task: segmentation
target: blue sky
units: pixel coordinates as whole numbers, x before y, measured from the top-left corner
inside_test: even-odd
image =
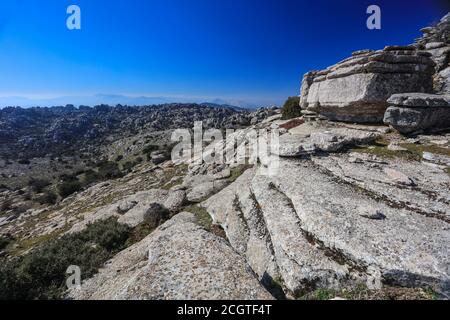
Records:
[[[298,95],[301,76],[309,70],[324,68],[348,56],[353,51],[367,48],[378,49],[390,44],[408,44],[421,35],[418,29],[438,20],[448,11],[443,1],[424,0],[368,1],[345,0],[341,1],[261,0],[69,0],[16,0],[1,2],[0,7],[0,95],[2,103],[7,103],[10,96],[19,96],[34,99],[64,96],[86,96],[98,94],[114,94],[132,96],[162,96],[180,100],[187,99],[211,100],[217,98],[254,104],[280,104],[288,95]],[[371,30],[366,29],[366,7],[371,4],[380,5],[382,12],[382,30]],[[66,8],[72,4],[80,5],[82,17],[82,29],[71,31],[66,28]]]

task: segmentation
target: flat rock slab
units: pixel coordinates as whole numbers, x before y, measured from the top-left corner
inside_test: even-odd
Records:
[[[400,132],[407,134],[422,131],[436,130],[450,128],[450,95],[423,94],[419,93],[409,93],[407,94],[397,94],[390,97],[388,101],[391,105],[386,111],[384,118],[384,123],[391,126]]]
[[[389,105],[386,100],[393,94],[405,92],[433,92],[433,76],[435,63],[430,57],[430,53],[417,50],[413,47],[390,46],[382,50],[375,51],[365,50],[356,52],[350,57],[324,70],[307,73],[303,79],[300,99],[302,108],[317,113],[330,120],[363,123],[382,123],[384,113]]]
[[[144,215],[151,203],[157,203],[162,205],[173,213],[177,212],[182,206],[186,198],[185,191],[181,190],[176,191],[159,189],[152,189],[145,191],[139,192],[110,205],[105,206],[98,209],[96,211],[85,214],[84,219],[81,221],[73,225],[69,232],[78,232],[84,229],[88,224],[99,220],[103,220],[112,217],[117,217],[119,222],[134,227],[144,221]],[[124,212],[124,208],[129,209]]]
[[[339,127],[334,128],[323,128],[321,129],[313,128],[309,134],[286,134],[279,137],[279,146],[278,151],[275,147],[272,151],[273,153],[282,157],[293,157],[321,152],[337,152],[348,146],[359,144],[365,144],[373,142],[376,138],[380,136],[380,133],[366,130],[362,130]]]
[[[339,260],[374,277],[377,273],[381,281],[407,286],[431,286],[439,291],[448,293],[450,289],[450,230],[449,223],[439,219],[427,217],[408,208],[392,206],[369,193],[361,192],[361,188],[355,185],[342,182],[325,170],[317,170],[317,167],[308,162],[299,163],[295,160],[281,160],[279,174],[271,179],[272,185],[289,200],[301,223],[301,228],[316,239],[325,248],[338,253]],[[369,219],[363,216],[373,214],[378,211],[385,215],[385,220]],[[252,184],[252,188],[258,188],[258,184]]]
[[[442,95],[419,93],[404,93],[400,94],[394,94],[387,100],[389,104],[398,106],[411,107],[450,107],[450,95]]]
[[[258,281],[253,272],[244,259],[231,248],[225,240],[206,231],[196,223],[195,217],[190,213],[180,213],[164,224],[140,242],[121,252],[106,264],[97,275],[83,283],[80,290],[74,289],[68,293],[69,297],[75,299],[104,300],[166,300],[223,299],[250,300],[273,299]]]

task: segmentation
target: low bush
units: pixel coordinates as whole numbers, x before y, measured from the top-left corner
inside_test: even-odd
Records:
[[[51,205],[55,204],[58,198],[58,196],[52,191],[46,191],[43,195],[38,197],[36,200],[36,201],[42,205],[47,204],[51,204]]]
[[[41,193],[46,187],[50,185],[50,183],[49,181],[45,179],[41,179],[31,178],[28,183],[28,186],[36,193]]]
[[[84,175],[83,182],[85,185],[89,185],[90,184],[98,181],[102,179],[101,178],[99,174],[95,171],[91,169],[89,169],[85,171]]]
[[[122,177],[123,175],[117,163],[113,162],[103,162],[98,168],[98,172],[102,179],[113,179]]]
[[[70,181],[65,181],[58,185],[58,187],[57,187],[59,195],[63,198],[65,198],[82,189],[82,187],[79,181],[77,180],[74,180]]]
[[[159,150],[159,146],[157,145],[150,144],[148,145],[147,146],[143,148],[142,153],[144,154],[148,154],[154,151],[155,151]]]
[[[1,203],[0,208],[0,212],[5,211],[7,211],[11,209],[12,207],[12,200],[10,199],[6,199]]]
[[[0,235],[0,251],[7,247],[13,240],[13,239],[9,238],[11,237]]]
[[[27,300],[38,299],[60,299],[65,291],[66,271],[70,265],[80,266],[82,279],[88,278],[95,274],[102,265],[119,251],[123,249],[131,232],[131,228],[125,225],[119,224],[114,217],[110,219],[96,222],[87,226],[85,230],[78,233],[66,235],[58,239],[53,240],[23,256],[0,263],[0,300],[23,299]]]
[[[303,114],[301,114],[301,109],[299,104],[301,99],[297,96],[292,96],[294,97],[289,97],[284,104],[282,110],[282,119],[286,120],[294,118],[299,117]]]
[[[21,164],[26,165],[30,164],[30,161],[27,159],[22,159],[18,160],[18,163]]]

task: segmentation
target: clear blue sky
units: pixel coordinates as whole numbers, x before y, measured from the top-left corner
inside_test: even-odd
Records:
[[[13,0],[0,3],[0,96],[45,97],[49,96],[105,94],[221,98],[242,100],[257,103],[281,103],[286,96],[298,94],[301,76],[307,71],[326,67],[348,56],[352,51],[367,48],[378,49],[390,44],[407,44],[420,35],[419,29],[441,18],[446,12],[445,1],[422,0],[360,1],[353,0],[337,1],[315,0],[311,1],[291,0],[108,0]],[[66,10],[69,4],[78,4],[82,11],[82,31],[69,31],[66,27]],[[382,30],[371,31],[366,28],[366,7],[371,4],[378,4],[382,10]]]

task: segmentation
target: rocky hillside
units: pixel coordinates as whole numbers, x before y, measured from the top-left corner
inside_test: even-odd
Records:
[[[96,146],[103,144],[109,140],[127,136],[132,136],[142,132],[150,132],[181,128],[192,128],[194,121],[203,121],[205,127],[238,127],[244,125],[249,125],[253,115],[249,112],[228,107],[191,104],[168,104],[162,105],[137,107],[125,106],[119,106],[113,107],[104,105],[76,108],[72,106],[45,108],[29,108],[11,107],[0,109],[0,154],[2,158],[25,159],[50,155],[58,156],[71,152],[88,152]]]
[[[0,269],[0,298],[132,299],[330,299],[336,297],[348,299],[450,299],[450,108],[447,88],[450,51],[448,14],[436,26],[424,29],[425,35],[410,46],[390,46],[378,51],[364,50],[325,70],[310,72],[303,78],[299,107],[304,116],[282,121],[279,110],[262,111],[227,138],[205,145],[205,155],[212,156],[220,147],[236,159],[247,159],[245,163],[209,163],[197,157],[176,161],[163,157],[154,162],[154,154],[113,179],[93,182],[53,204],[30,208],[19,214],[10,208],[23,202],[20,190],[4,191],[12,201],[0,214],[0,228],[3,259]],[[280,134],[270,141],[267,156],[255,160],[254,130]],[[67,289],[63,284],[67,265],[80,265],[83,281],[81,288]],[[212,121],[224,128],[229,124],[220,118]]]

